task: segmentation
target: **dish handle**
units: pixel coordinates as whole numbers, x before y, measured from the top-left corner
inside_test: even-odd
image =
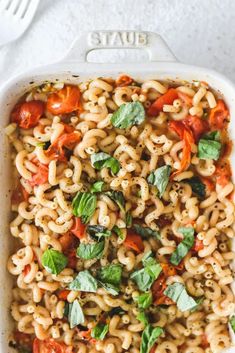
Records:
[[[163,61],[172,62],[177,60],[166,43],[158,33],[143,31],[124,31],[120,30],[114,31],[103,30],[101,31],[89,31],[84,33],[74,41],[68,53],[65,57],[64,60],[68,61],[87,62],[87,56],[90,51],[101,49],[139,49],[147,51],[149,56],[149,60],[154,62],[159,61]]]

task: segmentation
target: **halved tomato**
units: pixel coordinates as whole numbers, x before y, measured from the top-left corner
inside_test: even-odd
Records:
[[[46,107],[48,111],[54,115],[67,114],[78,110],[81,106],[80,100],[81,96],[81,94],[79,88],[75,86],[71,85],[65,85],[64,87],[56,92],[52,93],[48,98]]]
[[[43,114],[45,105],[43,101],[37,100],[32,100],[32,101],[20,103],[16,104],[16,105],[11,113],[11,122],[17,123],[18,126],[24,129],[28,129],[36,126],[37,125],[39,120]]]
[[[140,253],[144,251],[144,245],[141,236],[137,235],[139,234],[129,233],[128,231],[128,233],[123,244],[124,244],[124,246],[131,249],[137,251],[135,252]]]
[[[75,235],[77,238],[82,239],[85,235],[85,233],[86,225],[82,223],[81,218],[77,217],[74,217],[74,222],[72,228],[70,230],[74,236]]]
[[[37,338],[35,338],[33,344],[33,353],[73,353],[73,348],[74,347],[65,345],[63,342],[58,342],[53,339],[41,340],[40,340]]]

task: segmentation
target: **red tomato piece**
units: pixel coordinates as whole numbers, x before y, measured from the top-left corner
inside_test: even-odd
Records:
[[[133,81],[133,79],[127,75],[121,75],[116,81],[116,86],[120,87],[124,87],[130,85]]]
[[[29,196],[29,195],[27,191],[25,189],[19,181],[18,187],[17,185],[16,189],[12,192],[11,199],[11,203],[15,205],[19,204],[21,202],[26,201],[27,203]]]
[[[71,231],[69,231],[65,233],[60,236],[59,241],[62,247],[62,250],[65,251],[71,248],[72,247],[73,247],[74,242],[73,235],[69,232]]]
[[[32,177],[32,178],[29,182],[29,183],[32,187],[47,183],[48,181],[48,172],[49,174],[48,166],[47,166],[43,164],[38,161],[37,164],[38,168],[37,173],[35,173]]]
[[[184,124],[190,128],[196,141],[198,141],[202,135],[209,131],[209,125],[207,120],[203,120],[203,119],[196,116],[194,116],[188,115],[183,121]]]
[[[202,182],[206,187],[207,191],[211,192],[212,191],[216,188],[215,187],[214,183],[211,179],[204,177],[200,177],[200,178]]]
[[[147,112],[148,115],[151,116],[155,116],[160,112],[163,110],[163,106],[169,104],[169,105],[173,104],[174,100],[178,98],[178,93],[176,89],[172,88],[170,88],[166,93],[156,99],[154,103],[150,106]]]
[[[79,110],[81,106],[80,97],[81,99],[81,94],[79,88],[75,86],[71,85],[65,85],[64,87],[56,92],[52,93],[48,98],[46,107],[48,111],[54,115],[66,114]]]
[[[186,94],[179,91],[178,92],[178,98],[180,98],[186,105],[191,106],[192,106],[192,97]]]
[[[33,344],[33,353],[73,353],[73,348],[74,347],[65,345],[63,342],[58,342],[53,339],[40,340],[37,338],[35,338]]]
[[[23,271],[23,275],[25,276],[29,273],[31,269],[31,265],[29,264],[25,266]]]
[[[230,166],[229,162],[225,161],[223,162],[222,162],[216,166],[216,169],[214,174],[216,179],[217,183],[223,187],[227,185],[231,179],[232,174],[231,170],[231,166]]]
[[[226,124],[228,121],[229,112],[223,100],[218,100],[215,108],[211,109],[209,116],[209,123],[211,128],[215,130],[223,130],[226,126]]]
[[[193,250],[197,252],[203,249],[204,247],[203,241],[197,238],[196,237],[194,245],[192,249]]]
[[[16,104],[16,105],[11,113],[11,122],[17,123],[18,126],[24,129],[27,129],[35,127],[38,123],[39,119],[40,119],[44,112],[44,106],[45,108],[44,102],[37,100],[32,100],[32,101],[21,103]]]
[[[58,137],[58,139],[52,143],[46,152],[46,155],[52,159],[56,159],[61,161],[65,161],[67,160],[65,154],[64,148],[71,149],[76,145],[76,143],[80,141],[81,137],[80,133],[77,131],[73,131],[75,132],[65,133]]]
[[[173,267],[174,266],[167,263],[161,263],[161,268],[162,266],[163,273],[165,277],[168,277],[176,275],[176,269]]]
[[[144,245],[141,236],[137,235],[139,234],[129,233],[128,231],[128,233],[125,240],[123,244],[128,248],[129,248],[137,252],[138,253],[140,253],[144,251]]]
[[[74,220],[73,226],[70,230],[76,237],[80,239],[84,238],[85,234],[85,232],[86,226],[82,223],[81,218],[77,217],[75,217]]]
[[[62,290],[58,293],[58,297],[61,301],[62,300],[66,301],[69,293],[70,293],[70,290]]]

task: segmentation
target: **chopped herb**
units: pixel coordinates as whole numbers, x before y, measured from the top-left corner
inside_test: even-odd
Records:
[[[229,322],[234,333],[235,333],[235,315],[234,315],[230,318]]]
[[[131,126],[136,125],[140,125],[145,119],[145,111],[143,106],[140,102],[136,101],[138,102],[133,102],[122,104],[119,108],[119,109],[114,112],[111,118],[111,122],[113,126],[121,129],[125,129]]]
[[[174,283],[170,285],[168,285],[168,286],[164,292],[165,295],[173,300],[177,305],[178,309],[182,312],[190,310],[192,310],[199,305],[198,304],[193,297],[189,296],[186,290],[184,285],[181,283]]]
[[[193,192],[199,196],[201,198],[205,198],[206,192],[206,188],[205,184],[201,182],[200,178],[197,176],[193,177],[192,178],[183,180],[183,182],[188,183],[191,187]]]
[[[222,146],[220,142],[220,133],[217,131],[213,131],[208,134],[204,135],[199,141],[198,148],[198,157],[201,159],[209,159],[218,160],[220,156],[221,148]]]
[[[94,258],[99,259],[102,257],[104,249],[105,243],[103,240],[101,242],[89,244],[81,243],[77,249],[77,256],[85,260],[94,259]]]
[[[98,239],[96,238],[101,239],[103,237],[107,237],[111,236],[111,231],[106,228],[106,227],[99,225],[88,225],[86,229],[86,232],[93,238]]]
[[[120,191],[109,191],[105,193],[109,198],[117,204],[121,211],[125,212],[125,199],[122,192]]]
[[[106,324],[98,323],[93,329],[92,327],[91,333],[91,337],[96,339],[97,340],[103,340],[108,332],[109,331],[109,327],[108,324]]]
[[[157,327],[154,327],[149,324],[148,324],[144,330],[142,334],[141,341],[140,353],[149,353],[150,350],[153,346],[157,340],[164,332],[164,331],[161,327],[155,326]]]
[[[62,253],[56,250],[52,249],[48,249],[43,253],[42,258],[42,264],[43,266],[49,273],[57,275],[67,266],[68,262],[68,260],[66,256]]]
[[[96,279],[92,276],[88,270],[84,270],[86,271],[80,271],[76,277],[69,285],[69,289],[72,290],[79,291],[92,292],[96,292],[98,287],[98,283]]]
[[[162,197],[165,191],[168,184],[171,171],[171,168],[168,164],[157,169],[148,176],[147,180],[149,183],[150,184],[156,186],[159,192],[159,196]]]
[[[116,175],[119,171],[120,169],[120,165],[119,161],[115,158],[106,153],[102,152],[98,152],[100,153],[95,153],[91,155],[91,163],[94,168],[98,170],[100,170],[104,168],[110,168],[112,173],[112,174]]]
[[[141,269],[136,271],[131,274],[130,278],[134,280],[141,291],[145,292],[149,290],[153,283],[158,277],[162,270],[161,265],[157,263],[155,259],[148,253],[148,257],[143,259],[144,268]]]
[[[116,233],[119,238],[123,240],[125,239],[125,235],[124,230],[115,225],[112,229],[112,231]]]
[[[130,212],[127,212],[126,215],[126,227],[131,227],[132,223],[132,217]]]
[[[94,183],[91,187],[90,192],[93,193],[98,193],[103,191],[103,188],[105,184],[103,181],[98,181]]]
[[[137,297],[136,300],[137,303],[139,308],[144,309],[150,308],[149,307],[152,303],[152,294],[151,292],[147,292],[147,293],[142,294]]]
[[[160,233],[159,232],[148,227],[144,227],[138,224],[134,224],[133,227],[135,230],[137,234],[141,235],[141,237],[145,238],[154,237],[159,240],[161,239]]]
[[[143,323],[145,327],[149,324],[149,320],[145,312],[143,311],[141,311],[137,314],[136,319]]]
[[[170,261],[172,264],[177,266],[187,254],[192,247],[194,243],[195,238],[194,237],[194,228],[190,227],[182,227],[178,229],[178,233],[179,232],[183,234],[184,238],[181,242],[177,247],[175,251],[173,252],[171,256]]]
[[[81,193],[83,192],[78,192],[72,201],[73,213],[76,217],[81,217],[82,222],[84,223],[88,223],[88,222],[92,216],[96,208],[97,200],[97,199],[96,195],[87,192]]]
[[[69,304],[69,307],[68,320],[70,324],[70,327],[71,329],[75,327],[80,324],[83,324],[85,321],[84,315],[81,307],[77,299],[71,304]]]

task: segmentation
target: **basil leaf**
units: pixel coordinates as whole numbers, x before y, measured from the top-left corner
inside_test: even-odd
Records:
[[[79,247],[77,249],[77,256],[85,260],[94,259],[94,258],[99,259],[102,257],[104,249],[105,243],[104,241],[101,241],[97,243],[88,244],[80,243]]]
[[[145,309],[149,308],[149,307],[152,303],[152,293],[150,292],[148,293],[146,293],[142,294],[136,298],[136,302],[137,302],[139,308]]]
[[[98,170],[100,170],[103,168],[110,168],[112,173],[114,175],[118,173],[120,169],[120,165],[119,161],[115,158],[106,153],[102,152],[98,152],[100,153],[95,153],[91,155],[91,163],[94,168]]]
[[[78,301],[79,300],[75,300],[72,304],[69,304],[69,309],[68,320],[70,324],[70,327],[71,329],[75,327],[80,324],[84,323],[85,321],[84,315],[81,307]]]
[[[159,240],[161,239],[160,233],[159,232],[148,227],[144,227],[138,224],[134,224],[133,227],[135,230],[137,234],[141,235],[141,237],[145,238],[152,237],[150,236],[154,237]]]
[[[143,323],[145,327],[149,324],[149,320],[147,316],[144,311],[142,311],[138,313],[136,317],[136,319]]]
[[[117,204],[121,211],[125,212],[125,199],[123,193],[120,191],[109,191],[105,193],[107,196]]]
[[[163,334],[164,330],[160,327],[155,327],[155,328],[149,324],[148,324],[144,330],[142,334],[141,341],[140,353],[149,353],[150,350],[160,336]]]
[[[127,212],[126,215],[125,219],[126,227],[131,227],[132,223],[132,217],[130,212]]]
[[[184,183],[188,183],[191,187],[192,191],[196,194],[201,198],[205,198],[206,192],[206,188],[205,184],[201,182],[200,178],[197,176],[193,177],[192,178],[183,180]]]
[[[101,287],[103,287],[106,291],[112,295],[114,295],[115,296],[119,294],[119,288],[116,286],[109,283],[105,283],[101,281],[98,281]]]
[[[94,183],[91,187],[90,192],[93,193],[98,193],[103,191],[103,187],[105,183],[102,181],[98,181]]]
[[[101,281],[105,283],[111,284],[115,286],[119,286],[121,281],[122,272],[122,268],[120,265],[116,264],[110,264],[112,265],[108,265],[101,268],[97,271],[97,278]]]
[[[170,261],[172,264],[177,266],[187,254],[188,252],[192,247],[194,243],[195,238],[194,237],[194,228],[190,227],[182,227],[178,229],[178,232],[182,233],[184,235],[184,239],[181,242],[177,247],[175,251],[173,252],[171,256]]]
[[[164,292],[165,295],[173,300],[177,305],[178,309],[182,312],[190,310],[193,310],[198,305],[196,301],[195,301],[193,297],[189,296],[186,290],[184,285],[180,283],[174,283],[170,285],[169,285]]]
[[[97,225],[89,225],[88,227],[87,225],[86,231],[91,237],[100,239],[100,238],[104,237],[108,237],[111,236],[111,231],[104,227],[105,226]]]
[[[110,310],[107,314],[109,317],[112,317],[116,315],[121,315],[125,314],[125,311],[120,307],[114,307],[114,308]]]
[[[229,321],[229,322],[234,333],[235,333],[235,315],[231,317]]]
[[[203,138],[199,140],[198,149],[198,157],[201,159],[207,159],[218,160],[220,156],[221,148],[221,143],[215,140],[207,139]]]
[[[48,271],[46,272],[57,275],[67,266],[68,262],[68,260],[66,256],[62,253],[56,250],[52,249],[48,249],[43,253],[42,258],[42,263],[43,267]]]
[[[153,258],[149,258],[145,264],[146,266],[140,270],[138,270],[132,273],[130,277],[132,279],[135,281],[138,287],[141,291],[145,292],[149,290],[153,283],[158,277],[162,270],[161,265],[156,262]]]
[[[221,135],[219,131],[213,131],[209,133],[208,133],[203,136],[203,139],[209,140],[220,141]]]
[[[76,277],[69,285],[69,289],[72,290],[78,291],[93,292],[95,293],[96,292],[98,287],[98,283],[96,279],[92,276],[88,270],[84,270],[86,271],[80,271]]]
[[[197,303],[197,307],[196,305],[192,310],[191,308],[191,312],[192,312],[196,311],[201,304],[202,304],[205,298],[203,297],[199,297],[201,298],[196,298],[195,301]]]
[[[93,329],[92,327],[91,333],[91,337],[96,339],[99,340],[103,340],[108,332],[109,330],[109,325],[107,324],[98,323]]]
[[[129,102],[131,103],[122,104],[119,108],[119,109],[114,112],[111,118],[111,122],[113,126],[121,129],[125,129],[131,126],[136,125],[140,125],[145,119],[145,111],[143,105],[139,102]]]
[[[159,196],[162,197],[165,191],[168,184],[171,171],[171,168],[168,164],[157,169],[148,176],[147,180],[149,184],[156,186],[159,192]]]
[[[92,216],[96,208],[97,200],[97,199],[96,195],[87,192],[81,193],[83,192],[78,192],[72,201],[73,213],[76,217],[81,217],[83,223],[88,223],[88,222]]]
[[[124,229],[122,229],[115,225],[112,229],[112,231],[116,233],[119,238],[123,240],[125,239],[125,234],[123,230]]]

